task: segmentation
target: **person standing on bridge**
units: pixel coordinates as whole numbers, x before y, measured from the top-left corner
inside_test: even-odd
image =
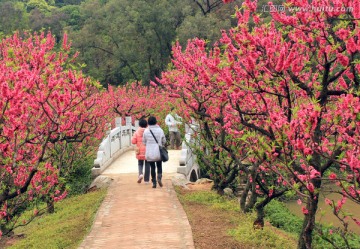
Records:
[[[131,139],[132,143],[136,145],[135,153],[136,151],[136,157],[138,160],[138,179],[137,183],[141,183],[142,179],[144,178],[144,180],[145,184],[149,184],[150,172],[150,164],[146,161],[145,154],[146,148],[142,141],[144,132],[147,126],[147,121],[144,119],[140,119],[139,122],[139,126],[140,126],[137,131],[133,134],[132,141]],[[143,174],[143,168],[145,164],[145,178]]]
[[[143,138],[143,142],[146,146],[146,150],[145,157],[148,162],[149,162],[151,170],[151,175],[153,186],[151,187],[156,188],[157,181],[160,187],[163,187],[162,180],[162,163],[159,149],[159,145],[165,146],[166,142],[165,134],[161,127],[157,125],[157,121],[155,117],[152,116],[148,118],[148,128],[144,131]],[[157,179],[156,175],[155,168],[157,168]]]
[[[181,117],[174,112],[174,107],[172,107],[171,110],[171,112],[167,115],[165,119],[165,123],[168,127],[169,129],[170,145],[170,149],[180,149],[181,144],[181,140],[180,131],[178,126],[182,123],[181,121]]]

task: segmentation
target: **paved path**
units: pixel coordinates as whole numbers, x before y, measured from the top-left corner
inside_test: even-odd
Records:
[[[172,185],[171,177],[175,175],[179,160],[180,151],[172,150],[169,151],[170,161],[163,164],[163,181],[164,187],[153,189],[151,184],[137,183],[137,161],[134,155],[134,151],[129,151],[122,155],[111,165],[104,171],[103,175],[107,175],[114,179],[108,191],[108,193],[97,214],[92,228],[90,232],[78,249],[116,248],[139,249],[189,249],[194,247],[191,228],[185,213],[177,197]]]

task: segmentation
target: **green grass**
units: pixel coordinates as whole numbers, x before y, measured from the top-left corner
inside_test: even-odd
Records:
[[[205,205],[210,206],[214,208],[225,210],[241,211],[238,204],[234,199],[230,199],[224,196],[221,196],[214,192],[204,191],[197,191],[190,194],[179,196],[179,198],[182,198],[187,201],[194,202]]]
[[[235,239],[254,248],[276,248],[280,249],[287,248],[289,249],[296,248],[297,236],[280,230],[274,227],[266,226],[262,229],[253,229],[253,222],[255,219],[255,214],[244,215],[242,219],[241,224],[238,225],[236,229],[229,230],[228,233],[236,238]]]
[[[106,194],[106,190],[100,190],[86,194],[70,197],[55,204],[55,213],[42,215],[33,221],[28,225],[24,227],[20,227],[15,230],[15,234],[24,234],[25,238],[17,240],[15,244],[7,248],[15,249],[18,248],[50,249],[71,248],[77,248],[91,228],[95,215]]]

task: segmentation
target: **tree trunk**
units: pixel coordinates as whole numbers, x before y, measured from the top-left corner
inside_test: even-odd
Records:
[[[259,204],[255,206],[257,214],[257,218],[255,220],[253,224],[255,230],[255,228],[259,228],[257,229],[261,228],[261,230],[264,226],[264,215],[265,217],[264,209],[264,205],[260,205],[262,204],[260,202]]]
[[[256,225],[257,227],[258,225],[258,229],[259,228],[264,226],[264,219],[265,215],[264,210],[265,206],[273,199],[270,197],[268,197],[263,200],[255,205],[255,208],[257,213],[257,217],[255,221],[254,222],[254,229]]]
[[[52,198],[51,200],[47,200],[47,212],[49,213],[53,213],[55,212],[54,205],[54,201]]]
[[[257,200],[256,186],[256,182],[254,181],[252,181],[251,184],[251,195],[249,200],[247,204],[246,202],[246,206],[245,208],[247,211],[248,212],[253,209]]]
[[[312,247],[312,233],[315,227],[315,222],[316,212],[318,207],[319,189],[320,191],[321,181],[319,180],[315,181],[314,180],[315,189],[314,193],[310,194],[310,196],[307,201],[306,209],[308,210],[308,213],[306,214],[303,222],[302,231],[301,231],[298,243],[298,249],[311,249]],[[316,193],[318,194],[313,194]]]
[[[224,189],[220,188],[218,188],[216,189],[217,193],[217,194],[222,195],[220,196],[224,195]]]
[[[246,208],[246,202],[248,195],[249,190],[250,190],[251,183],[248,179],[247,181],[244,189],[242,192],[240,199],[240,206],[241,210],[245,213],[249,211]]]
[[[252,209],[253,209],[257,200],[256,186],[256,182],[255,180],[257,176],[256,169],[254,166],[251,170],[251,173],[249,178],[248,179],[249,183],[250,181],[250,187],[251,195],[249,200],[245,207],[246,212],[248,212]]]

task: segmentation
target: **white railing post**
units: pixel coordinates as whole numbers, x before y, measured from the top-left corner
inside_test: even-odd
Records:
[[[131,121],[132,121],[131,117],[126,117],[125,122],[126,120],[126,125],[122,127],[122,119],[123,118],[119,117],[115,119],[115,128],[111,130],[111,124],[106,124],[105,131],[106,136],[105,137],[99,146],[98,152],[97,153],[97,157],[94,161],[94,166],[92,170],[92,175],[96,176],[100,174],[119,156],[123,153],[133,148],[131,145],[132,128]]]
[[[125,119],[127,128],[128,130],[127,135],[128,133],[129,139],[129,146],[131,146],[132,129],[132,118],[130,117],[126,117]]]
[[[118,140],[119,138],[119,145],[120,149],[122,148],[121,137],[122,128],[121,130],[122,124],[122,119],[121,117],[117,117],[115,120],[115,126],[119,128],[120,132],[119,130]]]

